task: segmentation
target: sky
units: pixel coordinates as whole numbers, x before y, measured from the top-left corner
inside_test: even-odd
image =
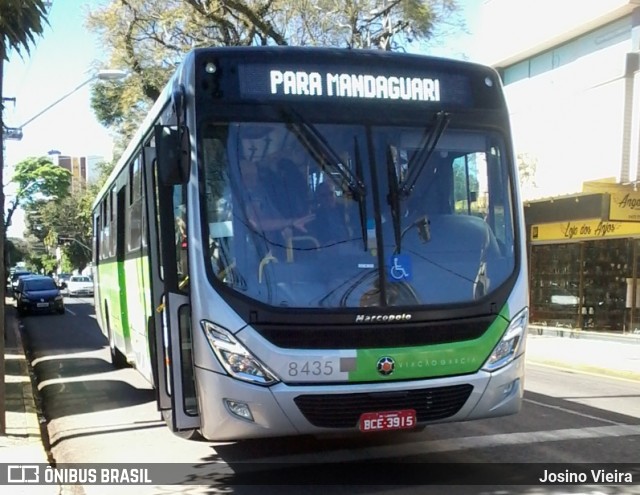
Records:
[[[63,155],[78,156],[101,156],[108,160],[112,155],[113,142],[110,133],[98,123],[90,107],[90,83],[75,91],[73,90],[93,76],[97,67],[113,69],[121,69],[117,67],[103,67],[107,55],[100,46],[97,37],[85,27],[87,10],[109,1],[105,0],[52,0],[48,16],[49,24],[44,33],[22,58],[16,53],[10,53],[10,61],[5,65],[3,94],[5,98],[16,98],[15,104],[7,101],[4,116],[5,126],[18,127],[40,113],[44,112],[23,128],[23,137],[21,141],[5,140],[5,184],[9,181],[15,164],[31,156],[46,156],[49,151],[57,150]],[[459,58],[469,58],[473,38],[471,34],[462,34],[458,32],[426,47],[412,45],[407,51]],[[468,29],[472,34],[479,7],[484,0],[459,0]],[[18,210],[8,231],[8,237],[22,237],[24,229],[24,215]],[[12,187],[9,183],[5,189],[8,205],[12,199]],[[72,91],[73,93],[50,108],[49,106]]]
[[[4,122],[7,127],[18,127],[90,78],[96,65],[103,55],[95,37],[86,29],[84,22],[88,6],[98,5],[105,0],[80,1],[76,0],[52,0],[48,18],[49,23],[42,36],[37,38],[27,54],[9,53],[10,58],[4,69],[3,94],[4,98],[16,98],[15,103],[5,102]],[[109,159],[112,154],[112,140],[108,131],[98,123],[90,107],[90,85],[87,84],[46,111],[24,127],[22,141],[5,140],[5,189],[7,206],[12,200],[14,189],[9,182],[15,164],[31,156],[46,156],[49,151],[56,150],[65,155],[80,156],[98,155]],[[7,233],[7,237],[22,237],[24,229],[24,215],[22,211],[17,211]]]
[[[82,2],[65,0],[53,0],[50,8],[49,19],[50,26],[46,28],[42,37],[38,38],[29,55],[10,54],[10,61],[5,67],[3,92],[5,97],[16,97],[15,106],[8,102],[5,112],[5,121],[8,126],[19,126],[88,79],[95,73],[93,69],[103,56],[96,39],[84,26],[86,5],[98,5],[101,1]],[[27,156],[45,154],[55,148],[65,154],[111,154],[111,141],[108,135],[95,119],[89,106],[89,91],[90,85],[86,85],[41,115],[25,127],[23,140],[7,142],[6,154],[9,163],[13,160],[20,160]]]

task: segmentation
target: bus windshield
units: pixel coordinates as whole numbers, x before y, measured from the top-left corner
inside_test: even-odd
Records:
[[[294,122],[211,122],[201,127],[200,144],[204,182],[205,235],[209,245],[206,254],[216,282],[257,301],[274,306],[297,308],[356,308],[379,306],[439,305],[469,303],[482,299],[506,281],[515,268],[512,191],[504,142],[498,133],[441,126],[436,132],[433,121],[419,126],[377,126],[304,123],[304,129]]]

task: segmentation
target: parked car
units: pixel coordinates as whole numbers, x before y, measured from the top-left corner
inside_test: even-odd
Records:
[[[62,289],[66,288],[66,284],[71,276],[71,274],[69,273],[59,273],[55,278],[56,283],[60,289]]]
[[[24,315],[30,312],[56,312],[62,314],[65,312],[63,297],[55,283],[51,277],[38,275],[20,276],[15,292],[17,310],[20,315]]]
[[[94,292],[94,287],[92,279],[90,277],[81,275],[76,275],[70,277],[66,284],[67,288],[67,292],[70,297],[77,296],[93,296]]]
[[[28,271],[21,270],[17,270],[11,275],[10,280],[10,288],[15,298],[16,289],[20,278],[26,276],[34,275],[32,272]]]

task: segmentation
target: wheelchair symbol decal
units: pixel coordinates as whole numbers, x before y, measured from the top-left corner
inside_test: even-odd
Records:
[[[412,275],[411,258],[406,255],[393,255],[391,258],[389,270],[389,277],[390,281],[408,281],[412,280]]]

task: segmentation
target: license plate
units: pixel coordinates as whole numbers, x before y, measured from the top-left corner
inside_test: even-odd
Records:
[[[43,302],[45,303],[40,302],[38,304],[37,302],[37,307],[41,308],[44,307],[48,307],[49,305],[49,303]]]
[[[364,432],[397,430],[402,429],[413,429],[416,425],[416,412],[411,408],[406,410],[402,410],[378,412],[370,412],[362,414],[359,421],[359,429]]]

